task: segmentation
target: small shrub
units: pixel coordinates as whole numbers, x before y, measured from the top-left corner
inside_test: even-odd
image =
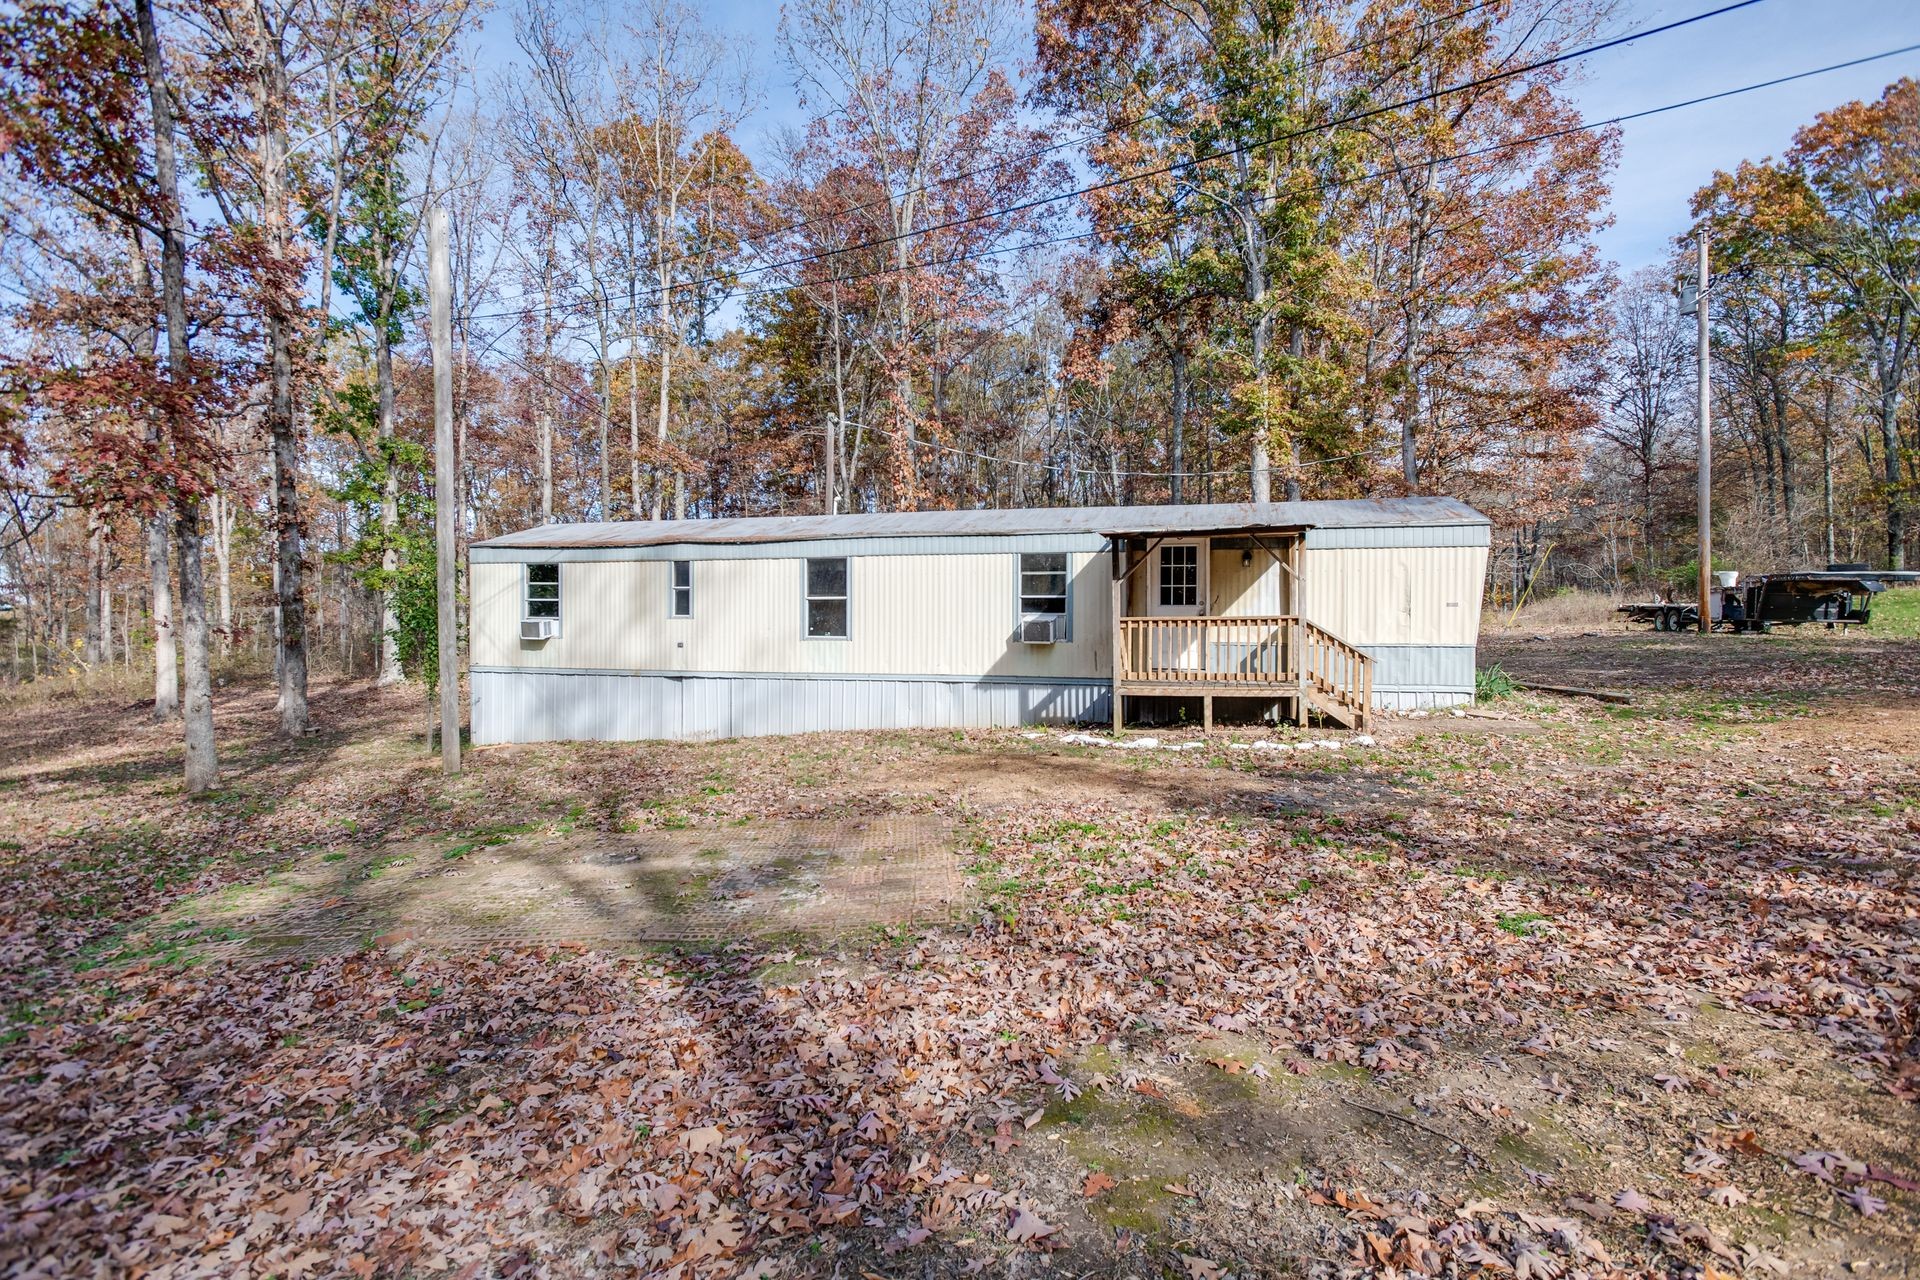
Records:
[[[1516,690],[1516,683],[1500,665],[1496,664],[1490,668],[1478,669],[1475,675],[1475,700],[1482,703],[1495,701],[1510,695]]]

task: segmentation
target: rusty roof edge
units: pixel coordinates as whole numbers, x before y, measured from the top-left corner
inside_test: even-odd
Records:
[[[474,547],[579,549],[677,544],[748,545],[864,537],[915,538],[1049,535],[1135,536],[1146,533],[1242,533],[1254,530],[1302,530],[1335,527],[1428,527],[1490,524],[1486,516],[1457,499],[1432,496],[1385,499],[1335,499],[1262,504],[1244,503],[1041,508],[748,517],[663,521],[590,522],[537,526],[473,543]]]

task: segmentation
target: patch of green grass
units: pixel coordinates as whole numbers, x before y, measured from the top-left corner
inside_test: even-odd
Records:
[[[1868,634],[1878,637],[1901,638],[1920,638],[1920,587],[1902,587],[1888,590],[1874,597],[1871,606],[1871,621],[1868,628]]]
[[[1526,911],[1504,914],[1498,918],[1497,924],[1500,929],[1516,937],[1525,938],[1534,936],[1540,924],[1548,920],[1547,916],[1540,912]]]
[[[544,824],[533,821],[514,824],[499,823],[481,826],[464,833],[463,838],[443,852],[443,858],[449,860],[457,859],[482,848],[495,846],[505,843],[518,836],[532,833],[539,830]]]
[[[84,972],[103,967],[152,959],[165,966],[194,964],[199,959],[198,948],[207,943],[238,940],[243,936],[227,926],[202,926],[198,921],[189,919],[148,936],[135,938],[123,931],[116,931],[96,940],[83,949],[75,963],[75,972]]]
[[[1475,670],[1475,701],[1481,703],[1497,701],[1510,695],[1516,691],[1516,684],[1498,663],[1491,667]]]

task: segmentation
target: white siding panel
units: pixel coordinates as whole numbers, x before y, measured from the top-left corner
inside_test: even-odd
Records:
[[[850,638],[808,638],[804,633],[804,559],[695,560],[693,618],[668,618],[669,561],[582,561],[561,563],[561,636],[545,642],[519,640],[521,565],[481,563],[473,565],[474,664],[569,670],[883,674],[1063,678],[1095,677],[1106,670],[1110,640],[1104,556],[1072,555],[1072,640],[1049,646],[1020,645],[1015,637],[1016,559],[1012,552],[976,555],[906,555],[851,558]]]
[[[1481,589],[1486,557],[1485,547],[1310,548],[1304,552],[1302,591],[1306,617],[1351,643],[1365,647],[1377,645],[1474,645],[1477,635]]]
[[[1210,611],[1217,616],[1239,617],[1250,616],[1271,616],[1284,613],[1283,570],[1265,549],[1254,549],[1250,564],[1242,564],[1244,552],[1238,549],[1214,550],[1210,556]]]

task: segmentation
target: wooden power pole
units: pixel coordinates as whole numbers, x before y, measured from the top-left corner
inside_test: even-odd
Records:
[[[826,515],[837,515],[836,474],[836,466],[838,442],[836,436],[836,419],[830,415],[825,422],[825,456],[824,479],[825,496],[824,509]]]
[[[434,206],[429,212],[430,345],[432,354],[434,394],[437,632],[443,769],[449,777],[461,771],[455,556],[455,470],[452,391],[451,293],[448,216],[444,206]]]
[[[1711,395],[1709,317],[1709,232],[1703,223],[1697,238],[1697,276],[1695,306],[1697,330],[1698,426],[1698,464],[1697,487],[1699,631],[1710,636],[1712,627],[1711,598],[1712,589],[1711,478]]]

